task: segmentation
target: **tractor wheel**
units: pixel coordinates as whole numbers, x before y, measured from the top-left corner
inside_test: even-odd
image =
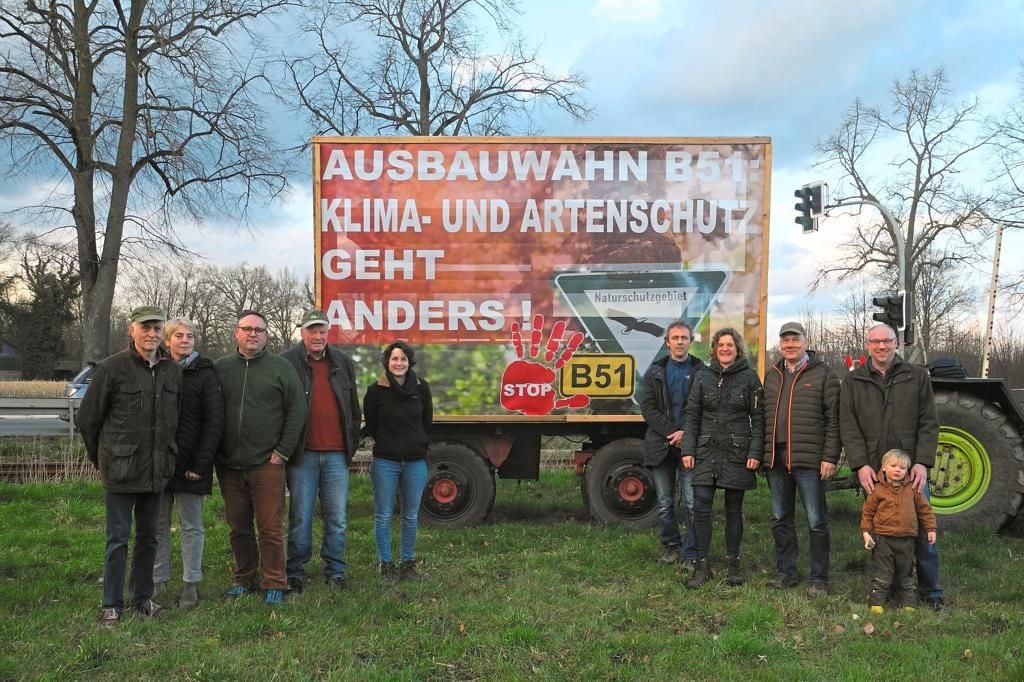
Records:
[[[1013,523],[1020,509],[1024,485],[1024,440],[1003,411],[992,403],[964,392],[940,391],[935,395],[940,427],[939,440],[935,464],[930,473],[931,503],[942,528],[963,528],[975,525],[986,525],[999,532]]]
[[[612,442],[600,448],[588,462],[584,471],[582,489],[584,503],[593,519],[600,522],[639,528],[651,528],[657,523],[657,496],[653,480],[647,468],[643,466],[643,442],[638,439],[620,439]]]
[[[491,467],[481,456],[465,445],[457,443],[438,443],[431,446],[428,456],[428,475],[421,505],[421,517],[426,525],[452,528],[473,526],[484,520],[492,508],[495,497],[495,481]]]

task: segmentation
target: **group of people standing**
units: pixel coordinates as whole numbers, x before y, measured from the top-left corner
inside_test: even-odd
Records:
[[[434,417],[429,385],[413,373],[415,351],[402,341],[392,343],[382,352],[380,377],[367,390],[362,404],[367,423],[363,429],[354,365],[349,355],[327,344],[329,321],[322,309],[307,310],[298,325],[302,341],[278,355],[267,353],[267,321],[259,311],[243,311],[234,330],[237,351],[214,362],[196,353],[196,326],[183,318],[170,319],[156,306],[140,306],[131,312],[128,348],[98,363],[77,418],[89,458],[99,469],[105,492],[106,525],[101,624],[116,625],[122,616],[129,541],[134,517],[135,532],[130,573],[128,608],[144,617],[156,616],[162,608],[152,598],[171,580],[171,517],[177,505],[183,569],[179,608],[190,609],[198,604],[204,543],[203,498],[211,493],[215,470],[223,498],[233,560],[233,582],[226,596],[239,597],[260,590],[267,605],[281,604],[286,593],[301,593],[307,581],[305,567],[313,552],[313,521],[318,499],[324,526],[320,554],[326,586],[337,590],[346,587],[345,545],[349,468],[363,434],[374,438],[371,478],[375,506],[374,533],[380,574],[385,581],[418,579],[414,554],[419,506],[426,480],[427,431]],[[392,560],[391,529],[397,496],[401,502],[400,561]],[[285,540],[286,486],[289,493],[287,535]]]
[[[869,602],[873,609],[882,609],[888,595],[907,609],[918,603],[911,586],[916,562],[916,594],[936,611],[945,608],[935,543],[935,520],[927,501],[928,470],[935,460],[939,424],[927,370],[901,361],[895,332],[885,324],[872,325],[867,334],[868,359],[840,382],[838,375],[810,349],[803,325],[787,321],[779,330],[780,360],[768,368],[763,382],[746,360],[745,344],[738,330],[723,328],[713,334],[707,364],[689,353],[693,330],[684,321],[671,322],[664,337],[668,353],[646,370],[640,404],[646,424],[645,459],[657,492],[659,537],[665,550],[661,562],[684,565],[689,575],[687,587],[698,589],[714,577],[709,556],[715,490],[724,490],[726,583],[735,587],[745,582],[740,560],[743,527],[742,507],[745,491],[756,488],[759,471],[768,479],[776,571],[768,586],[781,590],[799,585],[795,502],[798,493],[805,513],[809,538],[809,597],[828,595],[831,539],[825,496],[825,483],[834,476],[843,450],[868,498],[861,515],[865,546],[873,551],[874,572]],[[676,496],[678,484],[683,502],[685,534],[680,532]]]

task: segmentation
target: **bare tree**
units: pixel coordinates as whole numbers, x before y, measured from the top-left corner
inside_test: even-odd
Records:
[[[916,308],[914,316],[917,322],[917,334],[925,351],[930,354],[932,349],[957,335],[971,312],[975,309],[978,301],[977,292],[965,283],[953,261],[940,255],[928,254],[928,260],[939,265],[922,269],[917,285],[917,289],[914,303]]]
[[[822,266],[814,282],[815,288],[832,279],[844,280],[865,270],[882,276],[885,288],[900,288],[897,275],[900,271],[895,245],[901,237],[905,246],[903,268],[908,275],[907,290],[912,297],[927,270],[951,268],[977,257],[972,245],[989,234],[991,223],[986,214],[992,199],[958,183],[957,175],[973,155],[992,141],[995,133],[980,126],[977,100],[951,103],[948,80],[942,67],[926,75],[913,70],[905,80],[896,80],[891,89],[891,102],[887,109],[868,106],[858,99],[848,108],[836,132],[818,143],[819,165],[839,170],[839,205],[873,204],[886,209],[893,219],[862,223],[841,249],[842,256]],[[876,177],[875,170],[885,166],[884,155],[891,153],[890,172]]]
[[[586,80],[578,74],[554,75],[541,64],[516,31],[509,17],[518,11],[516,0],[329,0],[310,15],[303,28],[315,50],[302,58],[287,60],[286,67],[298,97],[299,109],[309,117],[315,134],[494,135],[532,132],[533,109],[546,105],[560,109],[576,120],[587,120],[591,112],[579,97]],[[483,53],[476,26],[485,21],[499,34],[510,38],[500,54]],[[361,60],[352,40],[339,32],[339,28],[377,37],[377,50]]]
[[[254,55],[259,39],[249,31],[257,19],[292,4],[294,0],[77,0],[68,4],[38,0],[0,0],[0,141],[11,162],[7,176],[22,175],[28,168],[52,179],[56,189],[48,207],[54,214],[53,231],[73,231],[83,294],[84,359],[97,359],[107,351],[113,293],[121,260],[134,250],[158,246],[180,251],[171,219],[183,216],[197,221],[218,212],[244,221],[252,198],[273,199],[285,189],[284,165],[264,127],[258,99],[267,80],[264,68]]]

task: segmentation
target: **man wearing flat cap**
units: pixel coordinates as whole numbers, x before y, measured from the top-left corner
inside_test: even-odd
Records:
[[[303,386],[308,416],[298,447],[287,465],[287,479],[290,496],[287,571],[289,591],[301,593],[305,580],[305,566],[312,555],[312,530],[316,501],[319,497],[324,526],[320,552],[324,579],[328,586],[342,590],[346,584],[346,563],[344,559],[349,475],[349,466],[358,446],[361,417],[353,361],[346,353],[328,344],[329,319],[321,309],[309,309],[298,323],[302,341],[281,354],[294,368]]]
[[[157,532],[161,495],[175,469],[178,400],[182,377],[180,366],[173,362],[161,345],[166,314],[157,306],[139,306],[130,313],[129,348],[105,359],[97,365],[77,416],[78,425],[90,460],[99,470],[105,493],[105,527],[106,539],[103,576],[103,603],[99,622],[109,626],[117,625],[122,616],[127,555],[133,515],[135,523],[135,537],[131,564],[129,608],[142,617],[155,617],[162,608],[153,602],[153,568],[157,545]]]
[[[804,327],[798,322],[787,322],[779,330],[779,345],[782,358],[767,370],[764,382],[766,472],[771,495],[773,532],[777,575],[770,585],[776,588],[788,588],[798,584],[797,570],[798,544],[794,520],[795,497],[798,491],[805,514],[809,537],[809,597],[827,595],[830,566],[830,534],[825,497],[825,482],[834,475],[840,452],[839,408],[840,386],[837,374],[810,350]]]

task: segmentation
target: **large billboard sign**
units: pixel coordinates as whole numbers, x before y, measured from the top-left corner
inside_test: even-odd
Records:
[[[664,329],[671,320],[685,319],[706,342],[708,332],[726,325],[741,329],[752,353],[764,347],[764,327],[771,147],[769,138],[314,138],[316,281],[318,304],[328,312],[334,343],[381,345],[400,338],[413,343],[454,347],[501,343],[515,361],[512,332],[531,334],[535,318],[558,324],[565,341],[580,333],[579,348],[556,370],[585,382],[598,370],[629,376],[630,387],[664,348]],[[597,398],[623,395],[618,380],[586,394]],[[609,366],[586,356],[611,355],[624,360]]]

